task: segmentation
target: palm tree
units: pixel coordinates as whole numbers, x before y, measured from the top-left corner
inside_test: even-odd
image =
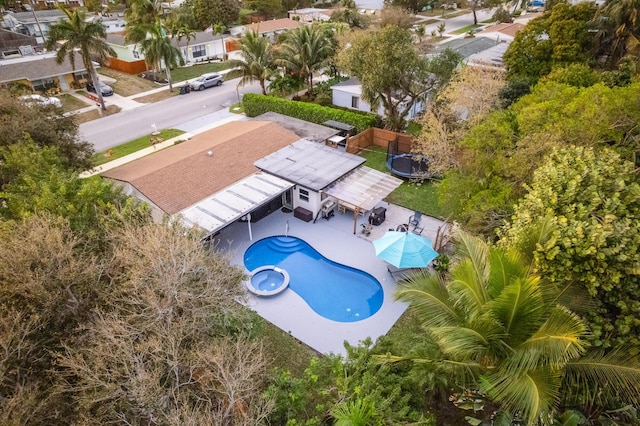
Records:
[[[605,399],[601,392],[615,393],[626,404],[640,401],[640,366],[637,361],[621,360],[615,353],[605,356],[588,351],[584,341],[588,331],[582,319],[567,307],[567,290],[552,287],[535,274],[530,261],[514,250],[493,248],[477,238],[462,233],[457,236],[460,259],[452,268],[447,282],[440,274],[415,276],[400,286],[397,298],[409,303],[445,356],[445,360],[431,360],[436,364],[449,367],[482,393],[501,405],[506,412],[520,415],[527,425],[551,424],[553,417],[570,395],[583,404],[589,392],[597,398]]]
[[[241,86],[253,81],[258,81],[261,87],[263,95],[266,95],[266,82],[273,75],[275,68],[272,46],[268,39],[260,36],[257,31],[250,31],[243,36],[240,43],[242,60],[231,60],[230,65],[241,69],[243,76],[239,83]]]
[[[598,30],[597,37],[600,47],[600,51],[608,56],[608,62],[613,65],[617,65],[622,58],[629,54],[637,54],[640,50],[640,0],[610,0],[597,12],[593,22]]]
[[[48,37],[45,44],[46,48],[52,51],[57,45],[56,62],[60,65],[67,57],[75,70],[75,51],[78,50],[82,58],[84,65],[92,80],[102,110],[106,110],[99,84],[98,76],[92,61],[92,57],[101,61],[118,55],[106,42],[106,28],[99,22],[87,22],[85,14],[79,8],[72,11],[63,6],[59,8],[65,13],[67,20],[60,21],[50,27]]]
[[[308,91],[311,92],[313,85],[313,74],[327,65],[334,52],[333,35],[325,30],[321,30],[317,27],[312,25],[307,25],[288,31],[280,52],[280,57],[275,61],[280,65],[287,69],[298,73],[306,79]]]
[[[127,22],[127,28],[130,26],[137,26],[141,24],[152,24],[159,18],[165,15],[164,7],[162,5],[162,1],[158,0],[131,0],[126,12]]]
[[[158,19],[153,25],[142,25],[138,26],[132,36],[139,40],[141,32],[147,34],[145,38],[139,42],[141,49],[145,56],[147,63],[152,65],[154,69],[158,70],[162,69],[162,63],[164,63],[167,79],[169,83],[169,90],[173,91],[171,75],[171,68],[183,64],[183,59],[179,49],[172,44],[167,30],[162,22]]]
[[[186,25],[182,25],[175,29],[173,35],[177,37],[178,43],[184,38],[186,41],[186,45],[185,49],[186,53],[186,57],[185,60],[188,59],[189,46],[189,42],[196,38],[196,32]]]
[[[220,39],[221,41],[223,54],[222,59],[224,62],[226,59],[226,52],[225,45],[223,39],[223,34],[226,29],[226,27],[223,23],[219,22],[214,25],[213,24],[212,30],[213,34],[218,34],[220,35]]]

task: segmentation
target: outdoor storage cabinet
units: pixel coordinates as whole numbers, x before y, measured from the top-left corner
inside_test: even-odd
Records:
[[[312,212],[302,207],[296,207],[294,210],[294,217],[295,217],[302,220],[306,222],[310,222],[313,218],[312,216]]]

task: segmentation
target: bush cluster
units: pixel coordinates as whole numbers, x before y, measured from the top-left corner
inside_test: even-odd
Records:
[[[274,97],[255,94],[245,94],[243,98],[244,110],[247,116],[254,117],[267,112],[275,112],[318,124],[322,124],[328,120],[332,120],[355,126],[357,134],[358,133],[370,127],[375,127],[379,125],[380,119],[376,114],[363,114],[340,110],[315,104],[293,101]]]

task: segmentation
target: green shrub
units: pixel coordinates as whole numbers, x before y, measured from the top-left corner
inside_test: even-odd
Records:
[[[255,117],[267,112],[274,112],[289,116],[317,124],[321,124],[328,120],[332,120],[355,126],[357,134],[358,133],[370,127],[376,127],[380,122],[380,118],[374,114],[362,114],[349,111],[344,111],[333,108],[310,103],[298,102],[274,97],[255,94],[245,94],[243,97],[243,102],[245,114],[250,117]]]

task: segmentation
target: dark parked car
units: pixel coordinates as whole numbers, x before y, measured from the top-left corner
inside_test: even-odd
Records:
[[[110,96],[114,93],[112,88],[108,85],[101,81],[99,81],[100,91],[101,89],[102,96]],[[94,86],[92,82],[88,82],[86,86],[87,91],[97,93]]]
[[[208,73],[202,75],[195,80],[190,83],[191,90],[203,90],[210,87],[216,86],[220,86],[223,82],[223,78],[221,74],[217,73]]]

